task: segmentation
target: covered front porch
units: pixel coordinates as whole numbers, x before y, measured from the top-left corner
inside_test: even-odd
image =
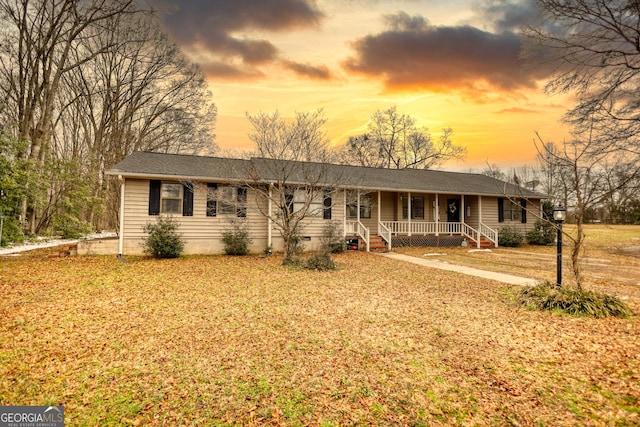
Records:
[[[396,246],[459,246],[463,240],[478,248],[489,245],[498,247],[498,232],[483,223],[483,197],[479,195],[396,192],[352,190],[345,193],[344,200],[345,207],[344,228],[345,236],[357,236],[366,250],[370,251],[373,246],[380,248],[380,243],[384,244],[384,249],[389,250]]]

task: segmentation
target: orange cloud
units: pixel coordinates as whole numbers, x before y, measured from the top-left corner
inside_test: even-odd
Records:
[[[333,77],[328,67],[323,65],[319,66],[315,66],[308,64],[304,64],[291,61],[282,61],[282,64],[288,69],[296,73],[297,75],[314,79],[319,80],[329,80]]]

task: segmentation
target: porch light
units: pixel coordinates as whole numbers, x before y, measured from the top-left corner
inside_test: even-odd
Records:
[[[553,217],[555,222],[560,224],[566,220],[566,209],[561,205],[553,210]]]
[[[559,289],[562,285],[562,225],[566,218],[566,209],[561,205],[554,209],[553,214],[553,218],[556,223],[557,231],[557,278],[556,285]]]

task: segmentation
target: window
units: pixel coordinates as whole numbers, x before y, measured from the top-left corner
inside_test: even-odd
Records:
[[[172,214],[181,214],[184,216],[193,216],[193,185],[190,183],[164,182],[157,180],[150,180],[149,189],[149,206],[148,215]]]
[[[160,195],[161,199],[161,208],[160,212],[166,214],[177,214],[181,213],[182,197],[182,185],[175,183],[162,183]]]
[[[332,192],[329,188],[324,190],[323,199],[323,219],[329,219],[329,221],[332,217]]]
[[[424,219],[425,215],[425,206],[424,197],[415,197],[411,196],[411,219]],[[408,218],[408,196],[402,196],[403,220]]]
[[[498,208],[499,222],[512,221],[519,221],[526,224],[526,200],[523,199],[516,203],[508,199],[500,198],[498,200]]]
[[[247,199],[247,186],[219,185],[211,182],[207,186],[207,216],[228,215],[235,215],[239,217],[246,217]]]
[[[302,210],[308,201],[309,205],[306,216],[320,217],[323,216],[324,204],[324,193],[320,191],[316,191],[315,194],[303,188],[294,190],[293,197],[293,213]],[[309,200],[312,196],[314,199]]]
[[[349,191],[347,195],[347,217],[350,219],[354,219],[358,217],[357,212],[357,208],[358,204],[357,199],[357,192],[353,191]],[[360,195],[360,218],[368,219],[371,218],[372,197],[368,194]]]

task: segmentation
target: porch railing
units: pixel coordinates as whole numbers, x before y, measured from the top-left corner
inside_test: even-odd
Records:
[[[408,235],[426,235],[449,234],[463,234],[463,228],[466,224],[455,222],[413,222],[409,223],[408,221],[381,221],[380,223],[388,229],[390,230],[392,235],[397,235],[401,234]]]
[[[378,225],[378,235],[382,237],[385,241],[387,244],[388,250],[390,251],[392,247],[392,233],[390,229],[381,222],[379,220]]]
[[[393,235],[429,235],[450,234],[461,235],[470,238],[479,244],[481,237],[484,237],[498,247],[498,232],[495,230],[481,223],[478,230],[465,223],[455,222],[421,222],[395,221],[378,221],[378,233],[387,243],[389,250],[391,249]],[[345,233],[358,236],[365,242],[367,251],[370,251],[370,231],[361,221],[346,221],[345,228]]]
[[[370,249],[370,230],[366,227],[359,221],[346,221],[345,228],[345,233],[359,236],[366,243],[366,247],[367,253]]]
[[[461,223],[462,227],[462,235],[476,242],[479,248],[480,242],[480,232],[472,227],[465,223]]]
[[[468,237],[478,243],[481,237],[484,237],[498,247],[498,235],[497,231],[481,223],[478,230],[465,223],[455,222],[421,222],[395,221],[381,221],[378,229],[389,230],[390,235],[430,235],[449,234],[462,235]]]
[[[480,235],[485,237],[488,240],[492,242],[495,246],[496,247],[498,247],[498,232],[482,223],[480,223],[479,230]]]

